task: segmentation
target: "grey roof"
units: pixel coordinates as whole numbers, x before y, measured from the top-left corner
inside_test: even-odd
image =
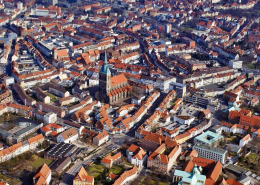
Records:
[[[235,172],[239,174],[241,174],[246,170],[241,167],[237,166],[233,164],[230,164],[225,168],[231,171]]]
[[[54,170],[58,173],[62,172],[67,165],[67,164],[71,162],[71,158],[69,157],[64,157],[58,160],[51,166],[51,170]]]
[[[241,150],[241,147],[239,145],[231,144],[232,143],[228,144],[227,149],[230,148],[231,151],[237,153]]]
[[[59,158],[60,159],[64,157],[68,157],[68,156],[73,154],[73,153],[77,148],[76,146],[71,144],[65,143],[59,143],[55,145],[45,154],[45,155],[49,157],[55,158]]]
[[[3,135],[10,137],[16,138],[20,138],[23,134],[34,129],[41,124],[41,123],[28,119],[20,117],[14,121],[16,125],[17,126],[10,130],[8,130],[0,129],[0,133]]]

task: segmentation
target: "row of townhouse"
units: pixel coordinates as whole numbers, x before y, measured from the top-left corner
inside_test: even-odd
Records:
[[[121,63],[129,63],[130,61],[134,61],[138,60],[140,56],[138,52],[133,52],[135,53],[131,53],[121,57],[122,58],[118,58],[123,62]]]
[[[54,84],[50,83],[49,85],[48,83],[49,88],[49,92],[57,96],[62,97],[66,97],[70,96],[70,92],[65,90],[64,88],[56,84]]]
[[[29,42],[22,40],[24,39],[19,40],[19,43],[21,43],[22,47],[27,50],[30,54],[32,54],[34,58],[38,62],[39,66],[45,70],[48,68],[51,68],[51,64],[46,61],[42,55],[39,50],[38,50],[32,45],[39,46],[38,41],[31,37],[27,35],[26,38],[28,41]]]
[[[239,3],[226,4],[217,6],[214,8],[219,9],[227,10],[234,9],[244,9],[242,10],[250,9],[254,7],[256,5],[257,1],[248,1],[248,2],[244,4],[241,3],[237,4]]]
[[[48,83],[51,81],[51,80],[56,78],[60,76],[59,75],[63,74],[62,73],[58,71],[56,71],[51,74],[47,75],[43,75],[39,77],[33,78],[26,80],[25,80],[21,82],[21,86],[23,86],[23,87],[28,89],[34,86],[38,83],[43,83],[41,84]]]
[[[221,129],[223,132],[237,134],[242,134],[242,135],[246,134],[249,127],[247,126],[246,126],[239,124],[233,124],[226,122],[222,121],[221,124]]]
[[[49,69],[45,70],[32,73],[26,74],[20,74],[16,71],[13,71],[13,76],[15,79],[16,80],[19,82],[27,80],[32,79],[43,76],[44,75],[50,75],[56,70],[54,69]]]
[[[51,96],[49,96],[44,92],[43,91],[41,88],[37,87],[35,90],[36,96],[38,99],[40,101],[44,103],[49,104],[51,100],[50,97]]]
[[[123,127],[123,132],[125,132],[129,131],[129,129],[133,127],[135,123],[139,122],[156,100],[158,97],[159,99],[160,93],[158,91],[154,91],[144,102],[142,106],[137,110],[133,116],[129,117],[126,118],[122,120],[120,125],[122,129]]]
[[[175,90],[171,90],[166,96],[160,104],[156,110],[158,110],[162,112],[165,112],[168,107],[169,107],[172,100],[176,97],[176,93]]]
[[[91,96],[87,96],[77,104],[69,108],[68,111],[69,114],[73,113],[87,106],[87,105],[92,103],[93,102],[93,98]],[[100,107],[100,102],[96,102],[98,104],[96,105]]]
[[[225,73],[217,74],[217,75],[205,78],[202,77],[200,80],[195,80],[188,82],[195,88],[200,88],[200,87],[212,84],[219,83],[224,83],[224,82],[226,83],[231,80],[238,77],[239,76],[241,76],[241,73],[227,72],[229,73]]]
[[[73,114],[71,118],[76,121],[79,122],[83,122],[83,123],[88,121],[90,119],[89,117],[90,113],[92,113],[95,107],[101,107],[101,103],[98,101],[93,101],[93,102],[88,104],[84,107],[78,110]]]
[[[186,82],[199,80],[201,79],[213,77],[220,74],[232,72],[236,72],[235,71],[231,66],[226,66],[224,67],[217,68],[213,67],[210,67],[205,69],[205,70],[197,72],[193,72],[192,74],[186,75],[179,75],[177,79],[177,82],[185,84]]]
[[[162,116],[162,112],[158,110],[155,110],[153,114],[140,126],[146,131],[151,131],[151,130],[156,123],[158,123],[158,121]]]
[[[29,139],[22,142],[20,142],[12,146],[0,151],[0,163],[7,161],[27,151],[32,150],[33,150],[44,141],[44,138],[42,134],[39,134],[39,135],[29,138]]]
[[[113,125],[113,120],[109,117],[108,112],[109,108],[111,111],[109,104],[106,104],[101,107],[100,107],[98,111],[96,111],[96,115],[95,116],[96,120],[98,120],[96,124],[96,128],[100,129],[101,130],[105,130],[109,132],[110,130],[114,128]]]
[[[36,104],[36,100],[33,99],[27,95],[22,87],[17,83],[13,85],[13,89],[15,90],[19,97],[22,101],[24,104],[24,105],[28,106],[32,106]]]
[[[129,182],[130,181],[136,177],[137,175],[137,167],[135,166],[130,170],[126,171],[121,175],[120,176],[114,183],[113,185],[119,185],[128,184]]]
[[[126,52],[134,51],[140,49],[140,44],[137,42],[133,43],[127,43],[121,44],[115,47],[114,50],[117,51],[121,50],[122,51],[125,53]]]
[[[18,104],[12,103],[7,103],[3,104],[0,104],[0,115],[4,115],[2,114],[9,112],[13,113],[20,114],[27,116],[32,116],[32,114],[33,108],[31,107],[26,106]]]
[[[191,138],[195,137],[195,136],[200,134],[205,130],[209,128],[212,124],[212,119],[208,120],[206,120],[202,122],[198,125],[190,129],[186,132],[182,134],[176,136],[175,139],[178,144],[181,144],[185,142]]]
[[[95,43],[92,42],[85,42],[85,43],[72,46],[70,49],[70,50],[73,54],[72,55],[76,53],[82,53],[86,52],[86,53],[92,50],[97,50],[97,46],[93,44]]]
[[[66,112],[65,110],[59,107],[58,107],[51,105],[40,102],[37,102],[36,105],[37,109],[39,109],[39,110],[47,113],[52,112],[54,112],[58,115],[57,116],[61,118],[65,116]]]
[[[163,118],[166,123],[170,121],[170,116],[168,114],[164,114],[164,113],[166,109],[170,104],[170,103],[174,98],[176,94],[174,90],[170,91],[160,104],[154,113],[142,124],[142,128],[147,131],[151,131],[151,129],[158,121],[162,116]]]
[[[231,82],[227,84],[224,86],[225,90],[227,90],[228,91],[233,89],[239,85],[245,82],[247,78],[246,75],[241,75],[239,76]]]
[[[10,89],[9,90],[5,84],[0,84],[0,88],[2,92],[1,91],[0,98],[0,104],[12,102],[13,100],[12,93]]]

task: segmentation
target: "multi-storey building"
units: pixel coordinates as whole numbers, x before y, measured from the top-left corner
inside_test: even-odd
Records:
[[[181,151],[181,146],[179,145],[174,146],[174,147],[164,144],[163,144],[158,148],[148,157],[147,166],[147,167],[158,170],[158,171],[163,172],[168,172],[172,167],[178,156],[180,155]]]
[[[209,146],[201,144],[196,144],[196,145],[192,147],[197,151],[199,157],[200,157],[213,160],[215,161],[219,161],[223,164],[224,164],[227,158],[227,150],[226,150],[219,148]]]
[[[214,146],[216,147],[219,143],[221,141],[225,138],[224,137],[216,133],[209,131],[207,131],[198,136],[194,138],[194,144],[198,143],[203,144],[209,146]]]

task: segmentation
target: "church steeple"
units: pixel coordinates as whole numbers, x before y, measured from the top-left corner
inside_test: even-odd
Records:
[[[99,98],[101,101],[102,102],[109,102],[108,93],[110,93],[111,87],[111,72],[107,64],[107,54],[105,50],[105,57],[104,62],[99,73]]]
[[[100,73],[102,73],[108,75],[108,74],[111,75],[110,69],[109,68],[107,64],[107,53],[105,49],[105,57],[104,62],[101,68]]]

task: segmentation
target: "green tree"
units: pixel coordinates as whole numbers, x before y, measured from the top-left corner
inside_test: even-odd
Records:
[[[244,157],[242,156],[238,158],[238,159],[241,164],[244,160]]]

